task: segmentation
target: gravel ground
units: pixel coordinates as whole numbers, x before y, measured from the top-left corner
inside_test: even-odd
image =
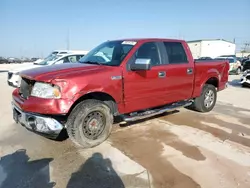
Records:
[[[220,188],[250,188],[250,102],[249,98],[250,89],[242,88],[237,83],[239,76],[230,76],[229,87],[225,90],[218,93],[218,101],[214,110],[206,114],[202,114],[185,109],[180,110],[121,127],[116,125],[110,138],[104,143],[97,147],[87,150],[82,150],[74,146],[69,139],[61,142],[52,141],[30,132],[13,122],[10,103],[13,89],[6,85],[6,74],[5,70],[9,70],[9,65],[0,65],[0,83],[2,100],[0,102],[1,127],[0,132],[0,187],[75,187],[89,187],[93,188],[106,187],[124,187],[187,188],[200,187],[209,188],[213,187]]]

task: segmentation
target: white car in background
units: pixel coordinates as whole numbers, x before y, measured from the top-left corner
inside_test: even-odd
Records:
[[[54,55],[55,55],[59,54],[57,55],[63,54],[72,53],[77,51],[63,50],[55,50],[51,52],[46,58],[42,59],[37,59],[34,63],[36,64],[42,62],[43,60],[48,58]],[[80,50],[79,52],[81,52]]]
[[[9,86],[16,87],[18,87],[19,86],[20,76],[19,77],[20,72],[26,70],[39,67],[65,63],[74,63],[79,61],[79,59],[86,55],[89,52],[87,51],[69,51],[71,52],[61,53],[56,53],[56,55],[51,53],[48,57],[43,60],[39,62],[34,62],[33,64],[29,64],[21,66],[18,68],[11,70],[8,71],[8,76],[7,81]]]
[[[229,73],[232,73],[238,75],[240,74],[242,70],[242,66],[240,61],[238,61],[236,57],[225,56],[221,56],[214,59],[219,60],[229,60],[229,66],[230,64]]]

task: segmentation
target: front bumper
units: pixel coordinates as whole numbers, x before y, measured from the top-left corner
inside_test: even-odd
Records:
[[[25,112],[19,108],[12,102],[13,115],[13,119],[14,119],[16,123],[20,123],[21,125],[25,127],[29,130],[45,136],[51,138],[57,138],[61,132],[64,128],[64,127],[61,123],[54,119],[50,117],[41,115],[40,114],[36,114]]]

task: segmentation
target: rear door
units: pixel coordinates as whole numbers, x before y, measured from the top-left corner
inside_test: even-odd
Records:
[[[181,42],[174,42],[166,41],[168,42],[163,42],[163,46],[165,51],[166,58],[163,59],[165,59],[166,69],[166,84],[163,86],[166,87],[165,93],[166,97],[166,102],[169,103],[179,101],[186,99],[190,99],[192,95],[193,90],[194,76],[194,67],[193,60],[189,60],[187,55],[188,50],[186,47],[186,50]]]

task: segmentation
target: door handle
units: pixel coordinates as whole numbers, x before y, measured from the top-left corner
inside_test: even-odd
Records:
[[[158,72],[158,77],[162,78],[165,77],[166,77],[166,72],[165,71],[162,71]]]
[[[193,74],[193,68],[187,68],[187,74]]]

